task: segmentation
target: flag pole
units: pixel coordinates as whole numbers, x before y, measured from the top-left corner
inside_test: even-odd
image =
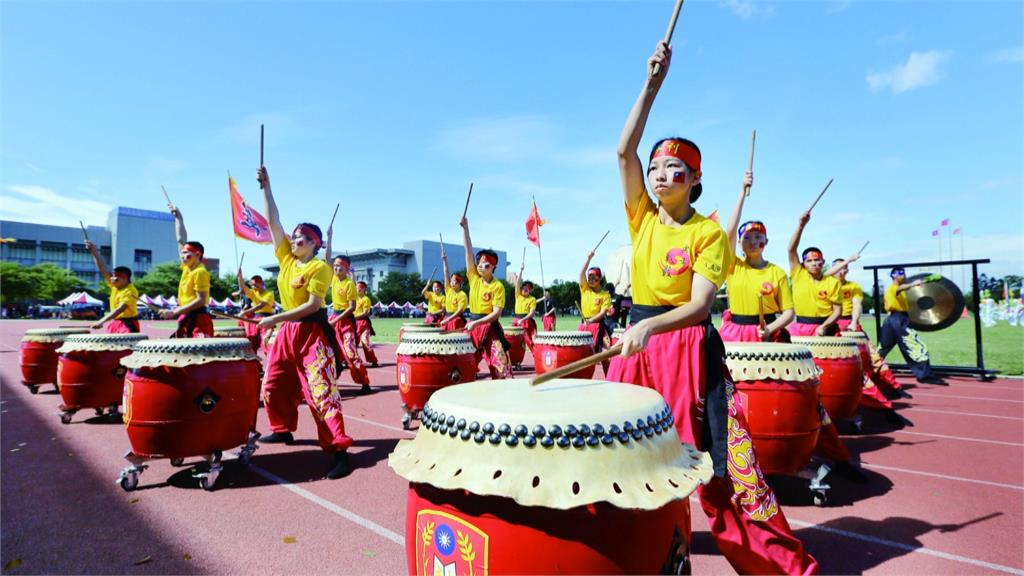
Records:
[[[543,264],[540,239],[540,226],[537,227],[538,240],[537,244],[538,252],[538,259],[541,278],[542,290],[546,289],[546,285],[544,277]],[[531,196],[534,206],[536,205],[535,196]]]

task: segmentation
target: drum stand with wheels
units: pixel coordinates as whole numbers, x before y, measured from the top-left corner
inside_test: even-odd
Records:
[[[118,409],[118,405],[114,404],[106,408],[95,408],[95,416],[104,418],[111,422],[121,422],[123,417]],[[62,404],[59,406],[60,414],[60,421],[64,424],[70,424],[74,416],[81,408],[69,408]]]
[[[137,488],[139,476],[149,467],[146,462],[155,458],[140,456],[130,451],[125,454],[125,459],[129,461],[131,465],[122,470],[116,482],[126,491],[132,491]],[[193,473],[193,477],[198,479],[200,487],[208,491],[212,490],[220,473],[223,469],[222,453],[219,449],[204,457],[209,463],[209,471]],[[256,443],[261,434],[257,432],[251,431],[246,442],[238,452],[238,462],[244,467],[249,467],[252,455],[258,447]],[[181,466],[184,462],[184,458],[171,458],[170,463],[174,466]]]
[[[403,415],[402,418],[402,426],[404,430],[411,430],[411,424],[412,420],[420,420],[421,410],[411,410],[406,404],[402,404]]]
[[[821,507],[825,506],[828,501],[828,490],[830,490],[830,485],[824,482],[825,476],[831,471],[831,467],[827,464],[823,463],[818,467],[816,472],[811,468],[805,469],[799,476],[805,477],[809,480],[808,487],[814,505]]]

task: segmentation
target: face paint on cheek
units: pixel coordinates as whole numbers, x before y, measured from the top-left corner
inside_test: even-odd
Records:
[[[673,172],[672,178],[672,182],[675,183],[685,184],[687,180],[687,172],[683,171]]]

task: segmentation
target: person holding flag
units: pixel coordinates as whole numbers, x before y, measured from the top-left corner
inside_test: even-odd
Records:
[[[213,337],[213,321],[206,307],[210,292],[210,274],[203,264],[204,248],[199,241],[189,241],[182,214],[174,204],[168,202],[168,207],[176,222],[175,230],[181,264],[181,273],[177,298],[178,304],[174,309],[160,311],[160,317],[166,319],[177,318],[177,327],[172,337],[178,338]]]
[[[456,273],[449,274],[447,257],[442,245],[442,272],[448,283],[445,287],[444,302],[445,316],[441,319],[439,324],[444,331],[457,331],[466,328],[466,321],[462,314],[468,309],[468,297],[463,290],[464,280],[462,276]]]
[[[375,335],[370,317],[372,309],[372,302],[369,296],[367,296],[367,284],[363,281],[359,281],[356,285],[358,295],[356,302],[354,315],[356,323],[359,345],[363,352],[366,362],[369,366],[374,368],[378,367],[378,360],[373,350],[371,340],[371,336]]]
[[[104,281],[110,288],[110,295],[109,300],[110,312],[92,325],[93,329],[98,329],[106,325],[106,333],[140,333],[140,327],[137,308],[139,293],[132,281],[132,272],[130,268],[122,266],[114,268],[113,274],[109,273],[105,261],[96,246],[86,238],[85,245],[91,254]]]
[[[337,388],[337,362],[340,354],[327,318],[324,301],[333,276],[325,261],[315,257],[324,242],[320,228],[310,223],[300,223],[289,237],[281,224],[268,173],[264,166],[259,166],[258,178],[264,193],[270,230],[279,266],[278,283],[283,311],[264,318],[259,323],[260,328],[269,329],[281,324],[267,357],[263,386],[263,399],[272,433],[259,440],[264,443],[294,443],[293,431],[298,427],[298,401],[303,395],[316,423],[319,443],[324,451],[333,454],[333,460],[327,476],[330,480],[340,478],[352,473],[347,451],[354,441],[346,432],[341,400]]]
[[[541,300],[544,306],[544,313],[542,319],[542,324],[545,331],[552,331],[556,330],[556,312],[557,312],[554,300],[550,290],[545,289],[543,298]]]
[[[459,223],[463,230],[466,268],[470,286],[469,304],[470,320],[465,327],[472,339],[476,352],[476,361],[485,360],[492,379],[512,378],[511,366],[508,353],[510,345],[506,339],[499,320],[505,304],[506,295],[504,285],[493,276],[498,264],[498,254],[488,249],[478,250],[475,260],[470,234],[468,221],[464,215]]]

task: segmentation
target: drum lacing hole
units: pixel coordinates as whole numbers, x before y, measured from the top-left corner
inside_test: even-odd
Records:
[[[787,376],[790,375],[791,372],[789,368],[787,368],[786,370],[785,368],[785,373]]]
[[[532,486],[535,488],[539,486],[540,484],[540,479],[538,476],[534,476],[532,482]]]
[[[578,482],[573,482],[572,489],[574,495],[578,495],[580,490],[580,487]]]
[[[622,489],[620,487],[617,483],[613,483],[613,491],[614,489],[615,493],[620,494],[622,493]]]
[[[436,466],[436,463],[430,466],[429,470],[433,470]]]
[[[453,475],[453,477],[456,476],[460,475],[462,471],[461,467],[460,469],[456,470],[456,471]]]
[[[501,477],[502,473],[502,471],[500,470],[496,470],[493,475],[493,479],[495,479],[495,480]]]
[[[654,491],[652,487],[651,487],[649,483],[645,483],[645,486],[648,491],[649,492],[653,493]]]
[[[678,488],[679,487],[678,484],[671,479],[668,479],[668,483],[674,488]]]

